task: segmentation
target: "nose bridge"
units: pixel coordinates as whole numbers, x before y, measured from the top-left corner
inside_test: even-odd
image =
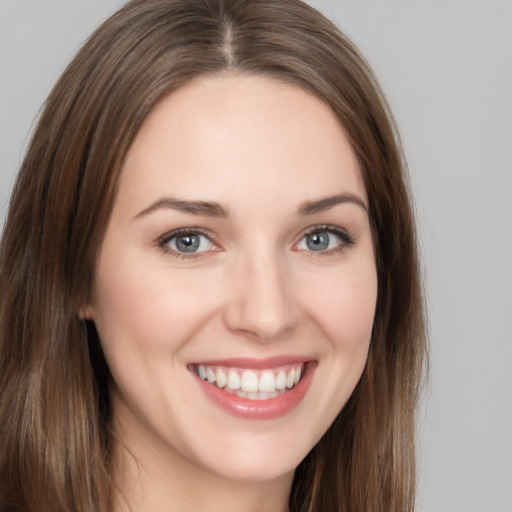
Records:
[[[284,256],[267,244],[259,244],[239,257],[232,277],[234,281],[234,292],[227,307],[226,316],[229,327],[233,330],[246,332],[254,335],[263,340],[268,340],[276,337],[292,328],[298,319],[297,310],[292,291],[291,277]]]

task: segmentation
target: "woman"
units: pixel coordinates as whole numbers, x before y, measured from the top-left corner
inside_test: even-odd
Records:
[[[384,99],[370,70],[348,40],[315,10],[297,1],[135,0],[98,28],[64,73],[48,99],[16,183],[1,244],[1,427],[6,441],[0,458],[1,505],[7,510],[218,510],[405,511],[414,508],[414,415],[424,351],[420,285],[413,222],[398,139]]]

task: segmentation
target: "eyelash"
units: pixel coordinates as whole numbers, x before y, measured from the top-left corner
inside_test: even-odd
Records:
[[[203,255],[203,251],[199,252],[183,253],[170,248],[168,245],[174,238],[187,235],[200,235],[206,237],[215,248],[216,246],[212,235],[209,231],[199,228],[181,228],[172,231],[164,235],[157,240],[157,245],[164,253],[172,256],[178,259],[192,259],[200,257]]]
[[[308,256],[313,257],[318,257],[327,256],[338,253],[342,253],[356,243],[356,239],[344,230],[336,226],[330,225],[317,225],[305,231],[297,245],[307,236],[326,232],[339,238],[340,242],[337,246],[329,250],[319,251],[307,250]]]
[[[343,252],[355,244],[355,238],[350,235],[344,230],[336,226],[330,225],[317,225],[305,231],[298,242],[293,247],[297,247],[304,238],[310,235],[327,232],[326,233],[334,235],[339,238],[340,242],[337,246],[331,249],[322,251],[300,250],[306,253],[311,257],[321,257]],[[172,256],[178,259],[192,259],[202,257],[205,251],[186,253],[177,251],[167,246],[174,239],[180,236],[191,235],[200,235],[206,237],[214,247],[217,247],[210,232],[200,228],[180,228],[165,234],[157,240],[157,245],[164,253]]]

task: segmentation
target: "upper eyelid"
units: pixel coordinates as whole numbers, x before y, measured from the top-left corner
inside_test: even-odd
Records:
[[[213,243],[217,243],[216,240],[217,237],[210,231],[203,228],[193,227],[195,228],[179,228],[171,230],[157,238],[157,242],[162,243],[167,242],[173,238],[181,235],[190,234],[195,234],[202,235],[208,238]]]
[[[346,229],[339,226],[328,224],[323,225],[314,225],[302,231],[300,236],[301,238],[309,234],[326,231],[331,232],[337,234],[342,234],[351,239],[356,238],[350,234],[349,230]]]
[[[346,230],[343,228],[339,226],[328,224],[320,224],[318,225],[313,225],[303,230],[303,233],[307,234],[308,233],[318,231],[341,231],[345,232]]]

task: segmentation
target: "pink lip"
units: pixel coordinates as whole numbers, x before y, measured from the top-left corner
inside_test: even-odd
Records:
[[[251,400],[228,393],[202,379],[192,372],[198,384],[212,402],[233,416],[244,419],[265,420],[278,418],[292,411],[303,399],[308,389],[317,366],[316,362],[310,361],[306,362],[301,358],[292,361],[289,357],[284,358],[274,358],[265,360],[264,366],[261,361],[238,359],[212,361],[201,363],[214,365],[258,369],[275,367],[290,363],[305,362],[303,377],[294,387],[277,397],[264,400]],[[247,362],[253,362],[252,366],[248,366]]]
[[[195,365],[202,364],[206,366],[222,366],[236,368],[252,369],[257,370],[266,369],[270,369],[289,364],[307,363],[310,359],[303,356],[277,356],[263,359],[249,358],[236,358],[201,361],[194,363]]]

